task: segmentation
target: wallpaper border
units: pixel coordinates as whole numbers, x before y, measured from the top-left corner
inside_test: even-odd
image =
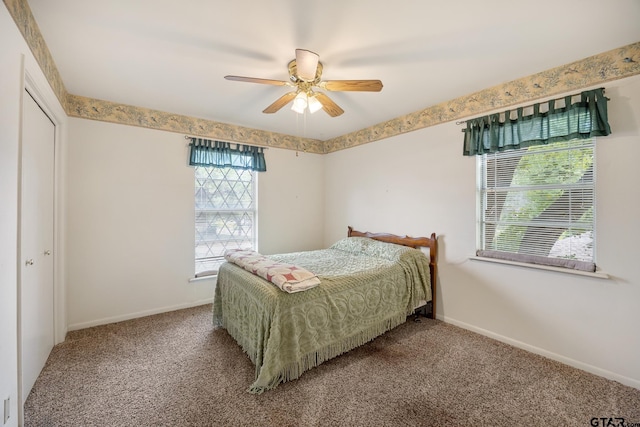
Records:
[[[324,141],[271,132],[139,107],[127,105],[70,94],[66,90],[58,70],[26,0],[3,0],[6,6],[68,116],[174,132],[235,142],[321,154],[346,149],[428,127],[485,113],[494,110],[537,100],[640,74],[640,42],[615,49],[532,75],[524,77],[445,102],[354,132]]]
[[[216,139],[231,142],[286,149],[318,154],[324,154],[323,142],[319,140],[304,138],[218,122],[209,120],[127,105],[69,94],[67,98],[67,113],[70,117],[74,117],[154,129],[186,134],[186,135]]]

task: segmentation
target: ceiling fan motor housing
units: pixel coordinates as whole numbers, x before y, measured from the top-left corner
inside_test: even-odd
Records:
[[[293,83],[297,84],[301,82],[306,82],[298,76],[297,69],[297,64],[295,59],[289,62],[288,67],[290,79]],[[318,62],[315,77],[312,81],[307,81],[312,85],[317,85],[321,80],[323,66],[321,62]]]

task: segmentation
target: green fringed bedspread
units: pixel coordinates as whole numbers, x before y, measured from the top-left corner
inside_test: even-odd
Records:
[[[223,264],[219,270],[213,306],[214,325],[224,327],[249,356],[256,368],[256,381],[249,387],[250,392],[259,393],[276,387],[279,383],[298,378],[305,371],[369,341],[404,322],[421,300],[431,301],[429,260],[420,250],[360,237],[349,237],[338,242],[328,249],[269,256],[278,261],[294,264],[314,272],[321,280],[320,285],[307,291],[291,294],[283,292],[271,283],[230,263]]]

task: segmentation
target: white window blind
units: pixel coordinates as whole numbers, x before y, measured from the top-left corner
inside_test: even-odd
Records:
[[[508,151],[485,154],[479,157],[479,248],[478,255],[524,262],[550,265],[594,271],[595,235],[595,207],[594,139],[576,139]]]
[[[196,276],[210,274],[217,269],[224,260],[224,253],[229,249],[235,248],[254,249],[256,245],[256,172],[242,169],[197,166],[195,170],[195,270]]]

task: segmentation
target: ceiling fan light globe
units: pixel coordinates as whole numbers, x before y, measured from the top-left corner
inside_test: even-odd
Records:
[[[294,99],[293,103],[303,109],[306,108],[307,104],[307,97],[306,93],[302,92],[299,92]]]
[[[308,98],[308,106],[310,113],[314,113],[319,110],[322,109],[323,105],[322,104],[315,96],[312,96]]]
[[[305,108],[306,108],[308,103],[307,101],[307,97],[306,93],[302,92],[301,92],[296,95],[293,102],[292,109],[292,110],[300,114],[304,113]]]
[[[299,114],[303,114],[305,109],[304,107],[300,107],[300,106],[294,103],[291,108],[293,111]]]

